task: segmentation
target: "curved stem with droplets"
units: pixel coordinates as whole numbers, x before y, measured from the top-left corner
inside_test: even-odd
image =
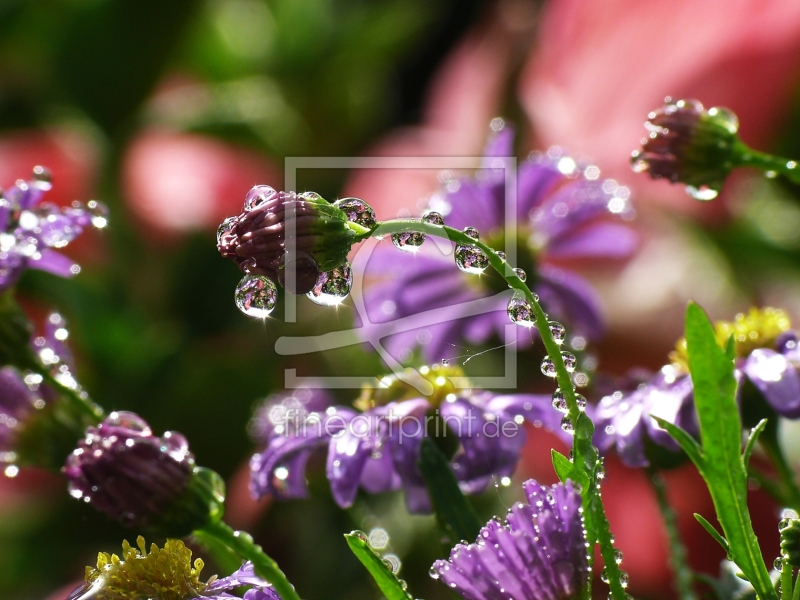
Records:
[[[254,543],[252,536],[244,532],[236,531],[222,521],[216,521],[207,525],[199,532],[202,539],[213,539],[232,550],[253,564],[256,574],[271,584],[282,600],[300,600],[299,596],[292,585],[273,559],[264,553],[262,547]]]
[[[769,174],[782,174],[794,183],[800,184],[800,165],[797,161],[776,156],[755,150],[747,146],[743,143],[739,142],[735,152],[737,167],[748,167],[755,168]]]
[[[459,245],[470,245],[479,248],[486,256],[493,269],[502,276],[511,288],[523,294],[534,311],[536,327],[555,370],[555,378],[567,404],[567,416],[574,435],[572,452],[574,465],[582,472],[588,484],[582,495],[586,512],[590,514],[593,524],[592,531],[588,531],[591,557],[594,544],[599,543],[611,592],[611,600],[627,600],[627,577],[621,570],[617,562],[613,539],[600,495],[598,471],[603,467],[596,450],[591,443],[593,425],[587,415],[581,410],[573,384],[561,353],[560,347],[552,335],[547,317],[535,296],[515,272],[513,267],[494,249],[458,230],[447,226],[434,224],[414,219],[396,219],[378,223],[367,235],[374,237],[407,232],[419,232],[451,241]],[[587,594],[591,592],[587,584]]]

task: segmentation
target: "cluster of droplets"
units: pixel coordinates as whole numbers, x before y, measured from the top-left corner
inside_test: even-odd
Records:
[[[317,279],[306,294],[307,298],[318,305],[327,307],[338,306],[348,297],[352,289],[353,277],[351,265],[346,261],[330,271],[317,273],[314,259],[302,252],[298,252],[291,265],[287,262],[279,273],[284,274],[290,266],[294,268],[298,278],[309,272]],[[253,318],[264,319],[272,314],[277,304],[278,296],[278,287],[272,279],[263,275],[250,272],[255,266],[255,259],[250,258],[241,265],[246,274],[240,281],[234,292],[235,304],[242,313]],[[370,205],[358,198],[343,198],[334,202],[333,206],[344,212],[348,220],[368,229],[373,228],[377,223],[376,215]],[[275,191],[267,186],[256,186],[247,194],[243,208],[245,212],[256,209],[268,200]],[[217,231],[217,243],[219,244],[233,232],[239,217],[229,217],[222,222]],[[424,234],[409,234],[408,247],[419,246],[424,240]],[[312,192],[299,194],[297,198],[319,200],[320,196]]]
[[[381,528],[375,528],[370,531],[369,535],[360,530],[351,531],[351,535],[357,538],[361,541],[366,544],[368,549],[376,555],[390,572],[397,577],[402,564],[398,556],[391,553],[381,555],[379,552],[388,548],[389,544],[389,536],[385,529]],[[404,579],[397,578],[397,582],[406,594],[407,599],[413,599],[413,596],[407,592],[407,584]]]

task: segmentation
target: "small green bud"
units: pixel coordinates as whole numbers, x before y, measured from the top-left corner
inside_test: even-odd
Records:
[[[780,536],[780,548],[782,557],[795,567],[800,567],[800,519],[796,518],[783,518],[779,524]]]

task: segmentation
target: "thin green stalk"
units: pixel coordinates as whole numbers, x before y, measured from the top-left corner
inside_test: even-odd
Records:
[[[598,463],[597,451],[591,444],[593,425],[587,415],[580,410],[570,375],[564,363],[560,347],[550,331],[548,319],[533,293],[516,274],[512,265],[498,255],[496,250],[456,229],[411,219],[398,219],[379,223],[369,234],[373,237],[405,232],[420,232],[430,236],[442,238],[458,244],[475,246],[484,252],[494,270],[503,277],[511,288],[523,294],[534,311],[536,327],[556,371],[556,381],[564,396],[568,409],[567,415],[575,435],[573,439],[573,462],[590,483],[582,492],[587,524],[587,540],[590,545],[590,553],[596,542],[600,545],[613,600],[626,600],[627,596],[623,583],[623,575],[615,559],[615,551],[609,526],[599,492],[597,473]],[[585,593],[590,597],[591,591],[588,584]]]
[[[74,390],[57,381],[47,369],[37,363],[36,368],[32,370],[42,377],[44,382],[53,387],[57,390],[59,394],[69,402],[83,414],[90,418],[90,421],[95,424],[100,423],[104,416],[104,412],[100,406],[92,402],[87,398],[83,398]]]
[[[783,488],[785,505],[790,507],[800,513],[800,490],[797,483],[794,471],[789,464],[783,451],[779,443],[776,435],[770,435],[766,432],[767,434],[761,436],[761,443],[771,461],[776,469]]]
[[[792,600],[800,600],[800,582],[795,581],[795,584],[792,596]]]
[[[800,183],[800,167],[796,161],[754,150],[739,141],[736,150],[737,166],[742,167],[752,167],[767,173],[779,174],[783,175],[795,183]]]
[[[200,532],[201,537],[207,537],[214,538],[247,560],[251,561],[254,566],[256,574],[270,583],[283,600],[300,600],[299,596],[292,585],[280,569],[275,561],[265,554],[260,546],[254,543],[252,536],[245,532],[235,531],[225,523],[218,521],[206,525]]]
[[[694,574],[688,564],[687,550],[681,538],[676,515],[668,500],[663,476],[652,467],[648,471],[648,478],[652,486],[668,537],[671,567],[675,575],[680,600],[697,600],[697,595],[693,587]]]
[[[791,600],[793,591],[792,587],[793,573],[793,567],[788,560],[782,559],[781,573],[780,577],[781,591],[781,600]]]

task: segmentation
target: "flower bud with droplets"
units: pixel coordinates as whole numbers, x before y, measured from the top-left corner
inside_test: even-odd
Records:
[[[642,148],[632,153],[632,168],[638,172],[648,172],[653,179],[667,179],[673,183],[680,182],[687,185],[687,191],[695,198],[701,200],[711,200],[717,195],[730,171],[736,164],[736,153],[739,142],[737,134],[738,121],[735,115],[727,109],[715,107],[706,111],[700,102],[693,100],[682,100],[672,103],[668,98],[664,107],[649,114],[645,125],[649,132],[648,137],[642,140]]]
[[[137,600],[145,598],[157,600],[222,600],[236,597],[227,593],[243,586],[253,586],[244,596],[249,600],[281,600],[270,585],[255,574],[253,566],[249,561],[228,577],[220,578],[213,576],[204,582],[199,577],[205,565],[201,559],[192,560],[192,551],[179,539],[167,539],[162,549],[152,543],[148,551],[143,536],[138,536],[137,541],[138,550],[123,540],[121,557],[103,552],[99,553],[96,567],[86,567],[85,583],[71,593],[67,600]]]
[[[218,249],[223,256],[230,258],[246,273],[261,275],[280,282],[288,291],[299,294],[311,291],[317,283],[320,273],[326,273],[344,264],[352,245],[364,239],[374,224],[374,212],[362,201],[348,198],[332,205],[313,192],[297,194],[293,192],[279,192],[268,186],[258,185],[247,193],[242,214],[223,221],[218,232]]]
[[[77,499],[81,499],[127,526],[158,531],[167,535],[184,536],[223,516],[224,485],[218,475],[206,469],[196,467],[186,439],[179,433],[167,432],[161,437],[154,436],[148,424],[135,414],[128,412],[113,412],[98,427],[89,427],[84,438],[69,457],[63,470],[68,480],[70,494]]]
[[[785,518],[780,523],[780,544],[781,554],[793,567],[800,567],[800,519],[794,518]]]

